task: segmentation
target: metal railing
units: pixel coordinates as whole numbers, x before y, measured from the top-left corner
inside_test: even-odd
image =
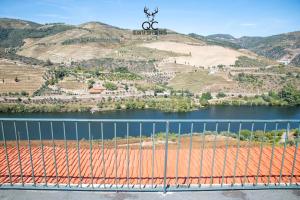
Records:
[[[117,191],[148,191],[217,190],[248,189],[299,189],[300,175],[300,156],[298,152],[298,147],[300,127],[300,120],[155,120],[147,120],[87,119],[50,119],[0,118],[1,127],[0,170],[0,189],[7,189],[78,190]]]

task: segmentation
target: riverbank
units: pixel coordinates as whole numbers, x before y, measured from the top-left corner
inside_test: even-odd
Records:
[[[180,98],[156,98],[115,100],[100,101],[100,102],[91,101],[67,103],[61,102],[45,103],[35,103],[25,102],[25,103],[21,101],[17,103],[0,103],[0,113],[39,113],[72,112],[100,112],[122,110],[155,110],[165,112],[189,112],[205,108],[212,106],[274,106],[297,107],[299,104],[291,105],[287,102],[282,100],[275,100],[269,101],[259,95],[258,97],[245,97],[227,98],[213,99],[207,100],[184,97]]]

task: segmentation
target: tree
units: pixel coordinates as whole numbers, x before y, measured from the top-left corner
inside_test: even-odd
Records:
[[[15,82],[19,82],[20,81],[16,75],[15,80]]]
[[[91,79],[88,81],[88,89],[91,89],[95,83],[95,81]]]
[[[226,97],[226,94],[224,92],[220,92],[217,94],[217,98],[222,98]]]
[[[297,90],[296,87],[290,84],[286,84],[288,85],[285,85],[279,93],[279,97],[285,101],[289,103],[289,105],[300,105],[300,91]]]
[[[117,90],[118,89],[117,85],[111,82],[106,82],[106,84],[105,82],[103,86],[108,90]]]
[[[212,99],[212,96],[210,92],[205,92],[207,93],[202,93],[201,98],[203,100],[208,100]]]

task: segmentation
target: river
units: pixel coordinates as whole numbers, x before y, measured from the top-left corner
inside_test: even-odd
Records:
[[[275,119],[300,120],[300,107],[291,107],[247,106],[211,106],[200,110],[184,113],[165,113],[160,111],[150,110],[137,110],[115,111],[93,113],[0,113],[0,118],[47,118],[98,119],[239,119],[263,119],[268,120]],[[53,122],[53,134],[55,139],[63,139],[63,126],[61,122]],[[13,123],[11,122],[4,122],[4,128],[5,135],[8,140],[15,139]],[[38,123],[29,122],[28,125],[29,134],[31,139],[39,139]],[[41,122],[42,138],[44,139],[51,139],[51,127],[49,122]],[[65,125],[66,129],[67,139],[72,140],[76,138],[75,136],[76,128],[74,123],[66,122]],[[88,138],[88,124],[83,122],[78,124],[78,135],[79,139]],[[104,138],[108,139],[114,137],[114,130],[113,123],[105,123],[103,128],[104,134]],[[91,133],[93,138],[97,139],[101,138],[100,129],[101,131],[100,123],[91,123]],[[16,125],[17,132],[19,132],[21,139],[26,139],[26,127],[24,122],[17,122]],[[129,131],[131,136],[138,136],[140,129],[140,123],[129,123]],[[117,123],[116,128],[117,137],[124,137],[126,134],[126,123]],[[142,123],[142,134],[148,136],[152,134],[153,123]],[[191,123],[182,123],[181,133],[189,133],[191,129]],[[155,131],[156,133],[165,131],[165,124],[157,123]],[[193,131],[195,132],[199,132],[203,131],[203,123],[194,124]],[[178,123],[170,124],[170,132],[178,132]],[[239,125],[238,123],[232,123],[230,131],[237,132]],[[223,131],[227,130],[227,124],[220,124],[218,130],[219,131]],[[216,124],[212,123],[207,125],[206,130],[214,130]],[[255,124],[254,130],[261,130],[264,124]],[[251,124],[243,124],[242,129],[250,129]],[[300,124],[292,123],[290,128],[297,128]],[[271,124],[266,130],[273,130],[275,125],[276,124]],[[279,124],[279,129],[286,128],[286,124]]]

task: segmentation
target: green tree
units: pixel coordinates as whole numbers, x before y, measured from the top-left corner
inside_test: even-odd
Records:
[[[95,83],[95,81],[91,79],[88,81],[88,89],[92,88]]]
[[[286,84],[288,85],[285,85],[279,93],[279,97],[285,101],[289,103],[288,104],[293,106],[294,105],[300,105],[300,91],[297,90],[296,87],[290,84]]]
[[[111,82],[105,82],[103,86],[108,90],[117,90],[118,89],[117,85]]]
[[[204,92],[206,93],[202,93],[201,98],[203,100],[208,100],[212,99],[212,96],[210,92]]]
[[[224,92],[220,92],[217,94],[217,98],[222,98],[226,97],[226,94]]]

